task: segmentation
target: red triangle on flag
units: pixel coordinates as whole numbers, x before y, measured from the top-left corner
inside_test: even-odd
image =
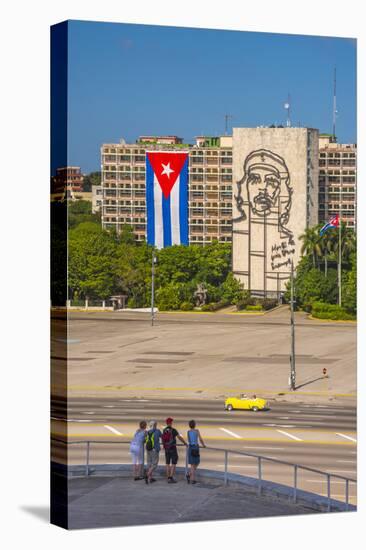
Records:
[[[173,187],[179,175],[188,156],[188,153],[184,152],[147,152],[147,155],[162,190],[164,197],[168,198]]]

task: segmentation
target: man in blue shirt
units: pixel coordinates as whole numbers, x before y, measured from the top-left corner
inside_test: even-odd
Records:
[[[147,454],[147,473],[145,479],[146,484],[152,483],[156,481],[152,476],[157,466],[159,461],[160,443],[160,438],[162,437],[162,433],[157,427],[157,420],[151,420],[149,424],[149,429],[146,435],[145,443]]]

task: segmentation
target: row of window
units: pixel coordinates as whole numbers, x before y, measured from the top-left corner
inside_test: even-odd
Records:
[[[353,153],[339,152],[332,152],[328,151],[326,152],[320,152],[319,157],[322,158],[355,158],[357,154]]]
[[[354,175],[356,174],[355,170],[322,170],[324,169],[319,170],[319,176],[332,175],[341,175],[339,176],[346,175]]]
[[[319,161],[319,165],[320,167],[327,166],[341,166],[345,167],[346,166],[351,167],[356,166],[356,162],[355,159],[348,159],[350,160],[344,159],[329,159],[328,161],[324,159],[320,159]]]

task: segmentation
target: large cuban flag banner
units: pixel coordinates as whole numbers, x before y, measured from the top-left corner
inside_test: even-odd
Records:
[[[184,244],[188,245],[188,152],[155,151],[146,153],[146,195],[147,217],[147,242],[159,249],[167,246]]]

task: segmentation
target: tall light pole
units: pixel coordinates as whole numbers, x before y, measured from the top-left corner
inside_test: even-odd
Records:
[[[341,226],[342,204],[342,181],[340,187],[340,203],[338,223],[338,305],[342,307],[342,230]]]
[[[291,263],[291,344],[290,367],[290,389],[294,391],[296,388],[296,374],[295,353],[295,332],[294,309],[294,281],[293,264],[293,260]]]
[[[155,276],[155,267],[156,261],[157,259],[155,254],[155,250],[153,248],[152,255],[152,273],[151,294],[151,326],[155,325],[154,324],[154,294],[155,290],[154,286],[155,280],[154,282]]]

